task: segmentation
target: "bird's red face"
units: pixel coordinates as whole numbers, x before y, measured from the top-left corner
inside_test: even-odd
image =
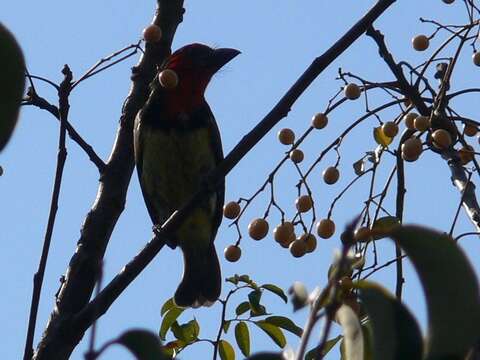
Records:
[[[203,44],[190,44],[174,52],[169,58],[164,68],[175,71],[179,79],[179,82],[177,87],[169,91],[168,97],[171,106],[170,113],[181,112],[188,112],[200,104],[204,101],[204,92],[213,75],[227,63],[241,53],[238,50],[226,48],[213,49]]]

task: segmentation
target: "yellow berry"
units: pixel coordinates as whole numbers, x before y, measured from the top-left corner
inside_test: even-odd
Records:
[[[438,148],[441,149],[445,149],[449,147],[452,143],[452,140],[450,135],[449,132],[443,129],[439,129],[437,130],[436,130],[432,133],[433,145]]]
[[[428,117],[424,116],[419,116],[415,118],[414,122],[414,126],[417,130],[422,132],[427,130],[430,126],[430,120]]]
[[[396,123],[391,121],[387,121],[389,122],[385,122],[382,126],[382,132],[388,137],[392,138],[396,136],[398,132],[398,127]]]
[[[292,130],[288,128],[284,128],[278,132],[278,138],[281,144],[286,145],[290,145],[294,143],[295,138],[295,134]]]
[[[224,255],[226,260],[230,262],[235,262],[239,260],[241,256],[241,251],[240,247],[234,245],[230,245],[224,249]]]
[[[298,149],[293,149],[289,154],[290,159],[295,163],[299,163],[303,161],[304,157],[304,152]]]
[[[224,205],[223,210],[223,214],[226,218],[231,219],[235,219],[239,214],[241,209],[239,204],[237,202],[231,201]]]
[[[302,213],[309,211],[312,207],[313,203],[312,198],[308,195],[303,195],[299,197],[296,200],[295,204],[298,211]]]
[[[469,137],[473,137],[477,135],[478,131],[478,129],[475,125],[469,124],[468,123],[464,125],[464,134]]]
[[[159,81],[162,87],[166,89],[171,89],[175,88],[178,84],[179,78],[178,80],[178,76],[175,71],[174,71],[170,69],[164,69],[159,75]]]
[[[425,35],[416,35],[412,40],[412,44],[414,49],[418,51],[425,51],[429,46],[429,38]]]
[[[152,24],[147,27],[143,30],[143,37],[146,42],[148,42],[152,43],[160,41],[160,40],[162,36],[162,31],[160,27],[156,25]]]
[[[407,114],[406,114],[403,119],[405,123],[405,126],[409,129],[415,129],[414,125],[414,121],[418,116],[419,115],[413,112],[412,112]]]
[[[323,179],[325,183],[330,185],[335,184],[338,180],[340,175],[339,170],[335,167],[331,166],[331,167],[326,168],[323,173]]]
[[[413,137],[408,139],[402,144],[401,149],[401,154],[403,159],[410,162],[414,161],[418,159],[422,151],[422,144],[420,139],[416,137]]]
[[[358,85],[354,83],[350,83],[344,87],[344,93],[345,97],[351,100],[354,100],[359,98],[361,94],[361,90],[359,86]]]
[[[323,219],[318,222],[316,230],[317,230],[317,234],[322,238],[327,239],[329,238],[334,234],[335,230],[335,224],[332,220],[327,218],[328,219]]]
[[[248,231],[251,238],[255,240],[260,240],[264,238],[268,233],[269,226],[267,221],[262,218],[258,218],[253,220],[252,221],[248,226]]]
[[[316,129],[323,129],[328,123],[328,116],[323,113],[318,113],[312,117],[312,126]]]
[[[297,258],[302,256],[305,255],[306,251],[306,243],[303,241],[298,239],[294,241],[289,245],[289,249],[292,255]]]

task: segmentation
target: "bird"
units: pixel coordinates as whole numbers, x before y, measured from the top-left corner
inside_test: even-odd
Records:
[[[154,226],[161,226],[174,212],[182,207],[198,190],[208,174],[223,160],[223,153],[220,133],[214,116],[205,98],[205,91],[213,75],[236,56],[240,54],[239,50],[228,48],[212,48],[204,44],[194,43],[180,48],[170,55],[159,70],[159,74],[151,84],[152,90],[148,99],[136,117],[134,125],[134,150],[136,167],[140,185],[147,209]],[[221,290],[221,271],[214,244],[216,234],[221,222],[225,191],[224,180],[212,194],[211,192],[173,233],[166,235],[166,244],[172,248],[179,247],[183,253],[184,267],[182,279],[173,297],[174,303],[180,307],[191,307],[210,306],[219,298]],[[176,75],[173,84],[162,84],[162,74]]]

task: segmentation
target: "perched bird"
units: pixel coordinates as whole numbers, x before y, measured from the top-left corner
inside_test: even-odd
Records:
[[[143,195],[150,217],[155,225],[162,225],[174,211],[182,207],[198,189],[206,174],[216,167],[223,158],[223,154],[220,135],[215,119],[204,97],[205,90],[213,75],[227,63],[240,53],[238,50],[225,48],[213,49],[203,44],[192,44],[181,48],[172,54],[162,67],[162,72],[170,76],[176,74],[173,84],[162,85],[157,77],[153,84],[153,90],[147,102],[137,116],[134,128],[134,146],[137,171]],[[173,248],[179,246],[183,252],[184,264],[183,277],[174,295],[174,300],[177,305],[183,307],[196,307],[213,304],[219,297],[221,289],[220,266],[213,242],[222,218],[222,209],[224,201],[224,183],[215,192],[211,194],[185,221],[173,234],[167,234],[167,245]]]

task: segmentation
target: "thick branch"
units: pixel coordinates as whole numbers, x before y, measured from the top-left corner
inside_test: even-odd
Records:
[[[162,28],[163,38],[158,44],[147,44],[146,50],[138,65],[133,71],[132,86],[123,107],[116,139],[104,173],[101,179],[96,199],[84,222],[76,251],[71,260],[57,298],[55,308],[51,315],[49,322],[37,349],[35,359],[67,359],[74,348],[83,336],[83,332],[75,331],[71,326],[71,320],[88,302],[92,294],[99,271],[99,265],[103,257],[113,229],[124,207],[127,190],[134,166],[132,130],[134,119],[138,111],[142,107],[149,95],[149,85],[156,73],[157,64],[161,63],[169,54],[172,39],[178,25],[182,21],[183,13],[183,0],[159,0],[157,12],[153,22]]]
[[[127,264],[123,269],[76,318],[75,325],[79,327],[79,331],[84,331],[99,317],[107,311],[110,306],[127,287],[143,270],[163,247],[164,243],[162,238],[178,227],[204,197],[214,190],[217,186],[231,170],[278,122],[287,115],[292,106],[319,74],[363,34],[366,30],[395,0],[380,0],[371,10],[328,50],[314,61],[258,125],[246,135],[242,139],[208,178],[200,189],[184,207],[174,213],[162,226],[156,235],[134,259]]]

